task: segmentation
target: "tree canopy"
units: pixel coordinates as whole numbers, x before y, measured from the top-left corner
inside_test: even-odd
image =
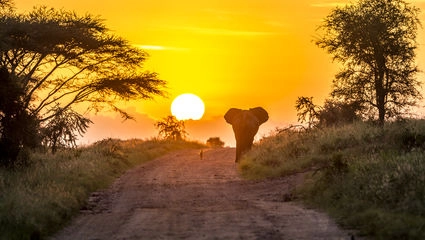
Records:
[[[84,131],[88,122],[81,113],[76,112],[74,107],[82,103],[88,104],[87,111],[98,112],[106,108],[120,113],[124,119],[132,118],[129,114],[118,107],[117,103],[130,100],[149,99],[155,96],[164,94],[165,81],[158,78],[157,73],[142,70],[143,62],[147,59],[147,54],[139,48],[134,47],[126,40],[111,34],[101,19],[88,15],[80,16],[73,12],[44,7],[36,7],[30,13],[18,14],[12,10],[2,11],[0,18],[0,68],[4,72],[0,80],[3,85],[1,91],[10,92],[8,101],[12,102],[15,106],[13,111],[8,111],[7,106],[0,109],[0,144],[9,136],[6,122],[15,119],[17,115],[27,115],[36,121],[38,127],[47,127],[51,124],[56,124],[65,116],[74,116],[70,124],[78,124],[84,128],[75,127],[80,133]],[[10,6],[11,2],[6,0],[0,3],[4,7]]]
[[[338,7],[331,12],[324,20],[324,22],[319,28],[321,35],[316,41],[317,46],[325,49],[332,55],[334,60],[342,63],[343,69],[336,75],[333,85],[332,96],[346,102],[354,102],[360,104],[365,114],[376,117],[381,125],[387,119],[400,116],[405,110],[414,105],[421,96],[419,91],[420,83],[415,77],[418,69],[415,65],[415,51],[417,47],[416,36],[420,22],[418,17],[419,9],[401,0],[360,0],[356,4],[348,5],[342,8]]]
[[[84,16],[79,16],[72,12],[44,7],[40,7],[27,14],[21,14],[5,15],[0,18],[0,67],[6,67],[14,81],[18,82],[24,92],[23,99],[26,108],[31,114],[40,116],[42,121],[47,120],[55,116],[54,106],[60,104],[62,109],[66,109],[77,103],[86,102],[92,103],[95,110],[99,110],[100,104],[105,104],[113,109],[125,113],[114,105],[117,101],[124,100],[150,98],[154,95],[162,94],[161,88],[165,82],[158,79],[156,73],[141,72],[140,69],[148,54],[132,46],[124,39],[111,35],[100,19],[88,15]]]
[[[167,140],[173,140],[175,141],[180,140],[184,140],[186,137],[187,133],[185,130],[185,125],[184,121],[180,120],[179,120],[174,116],[170,115],[155,123],[155,127],[158,128],[159,132],[159,136]]]
[[[208,147],[219,148],[224,147],[224,143],[225,144],[219,137],[210,137],[206,142],[206,143]]]
[[[317,127],[327,127],[339,125],[352,123],[360,119],[361,106],[356,102],[345,102],[337,101],[330,99],[325,100],[324,106],[315,105],[313,102],[313,97],[298,97],[295,108],[296,107],[298,119],[301,123],[308,123],[308,128]]]

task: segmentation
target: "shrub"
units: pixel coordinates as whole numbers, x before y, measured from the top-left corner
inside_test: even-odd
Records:
[[[210,137],[207,141],[207,143],[206,141],[208,147],[223,147],[225,143],[218,137]]]

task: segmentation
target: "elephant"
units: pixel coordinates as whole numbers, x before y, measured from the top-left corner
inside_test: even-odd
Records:
[[[251,149],[253,143],[254,137],[258,131],[260,125],[266,122],[269,118],[267,111],[260,107],[255,107],[248,110],[244,110],[235,108],[230,108],[224,116],[227,123],[231,124],[233,129],[236,141],[236,157],[235,162],[238,162],[242,154],[246,152]]]

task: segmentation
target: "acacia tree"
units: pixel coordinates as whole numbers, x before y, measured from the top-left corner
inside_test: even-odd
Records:
[[[142,71],[141,67],[147,56],[145,52],[133,46],[125,39],[112,35],[100,19],[89,15],[80,16],[72,12],[44,7],[37,7],[31,12],[24,14],[18,14],[10,10],[2,12],[0,18],[0,67],[4,72],[0,77],[0,81],[8,83],[8,88],[14,90],[9,101],[16,106],[8,112],[0,108],[0,143],[2,151],[6,145],[25,146],[25,142],[20,139],[14,139],[13,144],[7,139],[11,128],[4,124],[7,119],[12,120],[19,116],[27,116],[37,123],[34,125],[42,128],[57,124],[59,119],[71,112],[75,113],[72,124],[79,124],[85,131],[88,121],[83,115],[72,110],[76,106],[85,102],[88,111],[100,111],[106,108],[119,112],[125,120],[132,117],[117,106],[117,102],[139,99],[149,99],[156,95],[163,95],[163,88],[166,82],[157,78],[157,73]],[[16,157],[16,153],[7,157],[6,162]],[[2,87],[2,92],[10,92]]]
[[[155,123],[155,127],[159,129],[159,134],[163,139],[170,140],[176,140],[174,141],[186,139],[185,138],[187,134],[185,130],[185,125],[184,121],[180,120],[179,120],[174,116],[170,115]]]
[[[417,47],[416,38],[418,28],[420,24],[418,16],[420,10],[402,0],[360,0],[357,4],[349,5],[342,8],[336,8],[325,18],[324,22],[319,28],[322,32],[322,36],[315,42],[318,46],[325,49],[333,55],[333,59],[343,64],[343,70],[337,74],[333,84],[332,96],[343,101],[359,103],[371,115],[376,116],[381,126],[386,119],[399,116],[404,111],[415,104],[421,96],[418,90],[420,83],[415,77],[418,70],[414,63],[415,51]]]

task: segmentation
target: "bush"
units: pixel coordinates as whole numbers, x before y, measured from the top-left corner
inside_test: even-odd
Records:
[[[218,137],[210,137],[207,141],[207,143],[206,141],[208,147],[212,147],[214,148],[219,147],[223,147],[225,143]]]

